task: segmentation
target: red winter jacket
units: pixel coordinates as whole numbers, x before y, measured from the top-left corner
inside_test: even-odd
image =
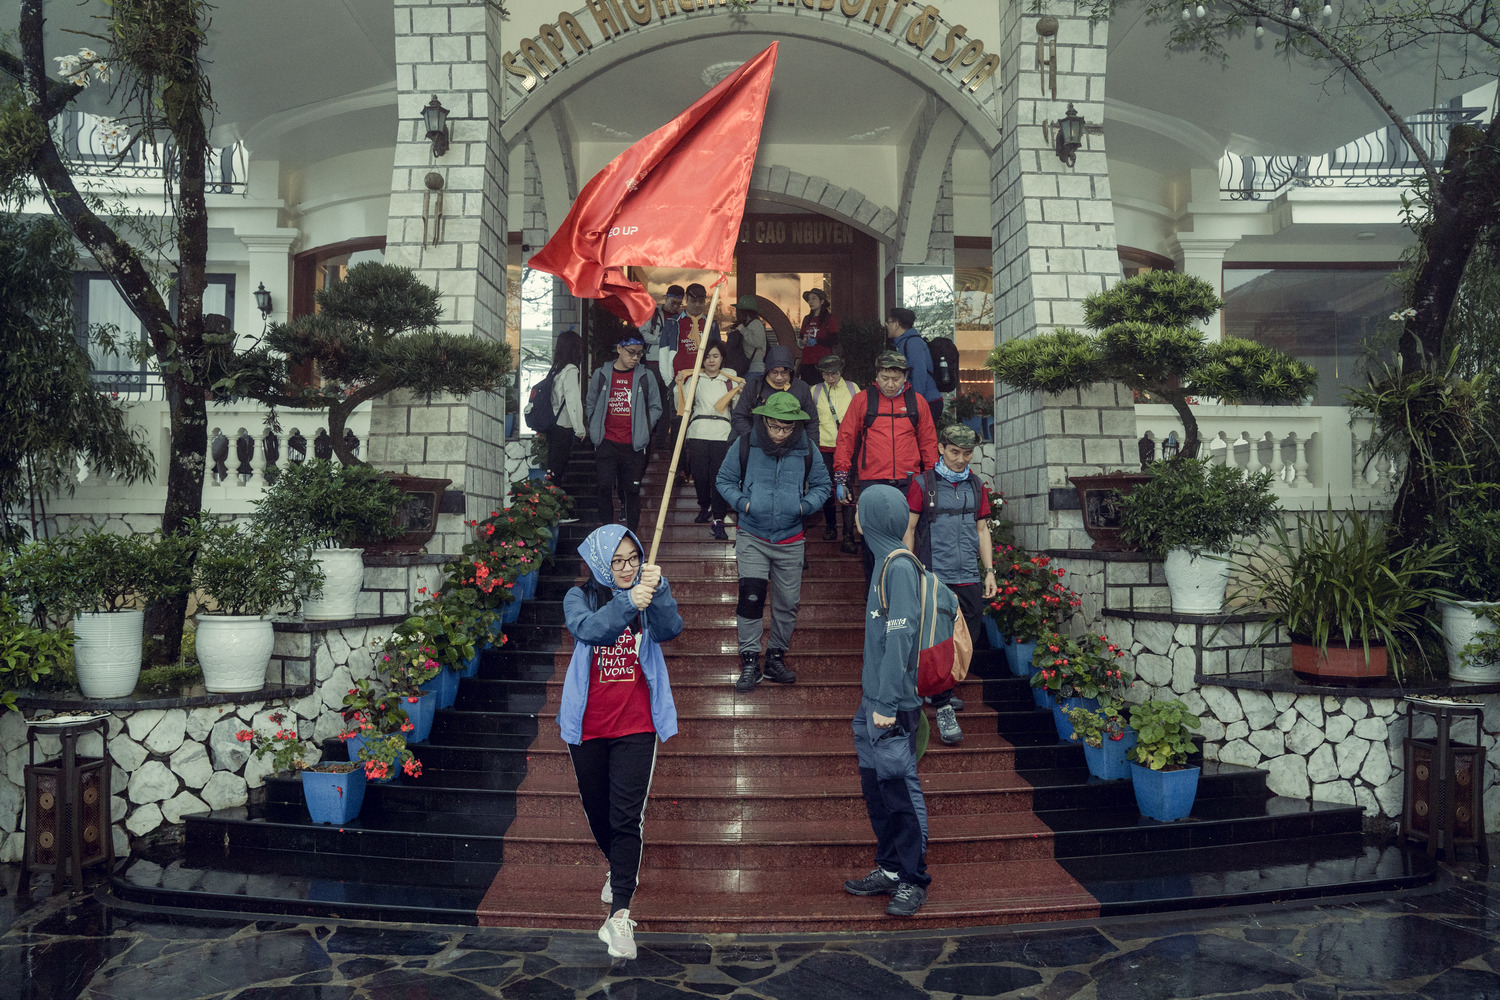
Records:
[[[915,432],[907,412],[908,387],[894,399],[883,395],[877,386],[872,386],[855,395],[840,424],[834,459],[835,475],[846,472],[848,481],[871,480],[903,480],[934,465],[938,454],[937,441],[930,408],[919,394],[911,393],[917,418]],[[878,399],[877,413],[868,431],[864,428],[871,394]]]

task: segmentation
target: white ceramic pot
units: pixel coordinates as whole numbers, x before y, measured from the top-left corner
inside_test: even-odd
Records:
[[[238,616],[201,614],[197,621],[196,648],[207,691],[214,693],[240,693],[257,691],[263,687],[274,644],[274,632],[270,616]]]
[[[1229,560],[1206,553],[1195,557],[1186,548],[1175,548],[1168,551],[1164,563],[1164,570],[1170,593],[1172,611],[1179,613],[1212,614],[1222,612],[1231,565]]]
[[[140,609],[114,612],[90,612],[76,614],[73,621],[75,668],[82,693],[89,698],[111,699],[128,697],[134,690],[141,670],[144,614]]]
[[[1449,675],[1452,680],[1476,683],[1500,682],[1500,662],[1461,666],[1459,653],[1477,634],[1497,627],[1484,617],[1484,612],[1495,606],[1492,602],[1459,601],[1455,602],[1440,601],[1441,619],[1449,667]]]
[[[358,598],[361,591],[363,578],[363,550],[358,548],[314,549],[313,556],[323,570],[324,578],[321,596],[302,601],[302,613],[304,620],[337,620],[355,617]]]

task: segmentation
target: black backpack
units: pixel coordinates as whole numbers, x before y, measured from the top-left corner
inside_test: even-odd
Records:
[[[553,394],[554,382],[557,372],[552,370],[531,390],[524,416],[526,425],[534,432],[544,433],[554,428],[558,424],[556,408],[553,402]]]
[[[947,337],[937,337],[927,342],[932,359],[932,375],[937,388],[941,392],[945,393],[955,391],[959,386],[959,353],[954,341]]]
[[[879,414],[879,401],[881,394],[876,387],[872,386],[866,391],[867,399],[867,407],[859,442],[857,458],[852,464],[852,470],[856,478],[863,465],[863,458],[868,439],[868,430],[874,423]],[[920,418],[916,409],[918,399],[912,386],[909,381],[902,392],[906,408],[906,414],[919,441]],[[926,456],[920,456],[921,449],[919,444],[919,460],[926,469]]]
[[[727,339],[722,341],[714,340],[720,344],[723,355],[722,367],[732,370],[741,378],[746,377],[749,360],[744,350],[743,343],[743,333],[737,326],[728,330]]]

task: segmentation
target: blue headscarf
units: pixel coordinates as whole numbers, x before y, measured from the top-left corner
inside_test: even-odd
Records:
[[[623,588],[616,585],[611,563],[622,539],[627,536],[636,544],[643,563],[645,558],[645,549],[638,536],[621,524],[606,524],[590,533],[579,547],[578,552],[590,569],[597,584],[609,591],[612,597],[630,589],[639,579],[639,567],[629,586]]]

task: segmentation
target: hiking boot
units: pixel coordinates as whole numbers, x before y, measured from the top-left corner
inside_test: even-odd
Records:
[[[927,892],[925,888],[912,883],[901,882],[895,889],[894,896],[886,911],[890,915],[907,917],[915,915],[927,898]]]
[[[954,708],[950,704],[937,709],[936,716],[937,731],[942,742],[948,745],[956,745],[963,741],[964,735],[957,721]]]
[[[636,922],[630,919],[630,909],[621,909],[612,914],[598,931],[598,938],[607,945],[608,953],[613,958],[635,959],[638,951],[632,934]]]
[[[764,677],[776,683],[789,684],[795,683],[796,675],[786,665],[784,661],[785,651],[772,649],[767,652],[763,670]]]
[[[693,521],[697,524],[708,523],[711,519],[711,509],[707,507],[703,507]]]
[[[714,519],[711,524],[711,535],[716,540],[727,541],[728,537],[723,520],[718,519]]]
[[[844,884],[845,891],[850,894],[861,896],[868,896],[893,893],[900,883],[896,877],[888,876],[878,866],[863,878],[855,880],[847,880]]]
[[[859,544],[854,538],[852,532],[845,532],[843,539],[840,545],[840,551],[844,553],[853,554],[857,553],[861,550]]]
[[[828,526],[824,528],[823,536],[823,540],[830,541],[835,540],[840,536],[837,528],[833,526]]]
[[[735,684],[735,690],[740,693],[749,693],[753,690],[761,679],[762,674],[758,664],[759,654],[755,652],[741,652],[742,667],[740,675]]]

